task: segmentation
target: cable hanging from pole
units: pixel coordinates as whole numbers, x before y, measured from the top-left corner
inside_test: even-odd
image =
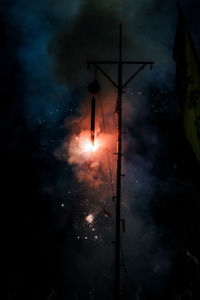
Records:
[[[114,196],[115,198],[114,189],[112,175],[111,166],[109,154],[109,152],[106,146],[107,159],[108,161],[108,166],[109,174],[110,182],[111,186],[112,196],[114,206],[115,208]],[[106,130],[105,121],[103,107],[101,99],[100,100],[100,105],[102,118],[103,128],[103,129],[106,134]]]
[[[115,196],[112,176],[111,165],[110,161],[109,152],[106,146],[107,159],[108,161],[108,166],[110,182],[112,195],[113,205],[114,203],[114,207],[115,209],[115,204],[114,200]],[[100,97],[100,104],[102,120],[103,128],[105,134],[106,132],[105,118],[104,115],[103,107],[102,102]],[[96,66],[94,73],[94,77],[97,82],[99,78],[98,77],[98,69]]]

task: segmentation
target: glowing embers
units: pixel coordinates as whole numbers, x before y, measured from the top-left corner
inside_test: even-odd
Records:
[[[86,216],[85,220],[90,224],[92,224],[94,220],[94,215],[92,214],[88,214],[90,215]]]

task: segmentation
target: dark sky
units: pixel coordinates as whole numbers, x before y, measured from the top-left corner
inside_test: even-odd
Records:
[[[123,54],[125,59],[152,60],[156,63],[151,71],[146,67],[130,85],[124,98],[128,103],[124,115],[124,129],[127,133],[124,139],[124,168],[126,176],[123,180],[123,214],[126,219],[126,232],[123,238],[123,255],[122,282],[123,300],[134,299],[177,299],[176,295],[186,294],[189,286],[188,267],[190,267],[193,293],[197,296],[196,266],[193,261],[188,262],[186,251],[198,258],[200,254],[198,242],[200,232],[199,167],[196,159],[183,133],[181,122],[179,102],[175,94],[175,65],[172,56],[177,20],[176,1],[146,0],[127,1],[117,0],[56,0],[33,1],[19,0],[2,0],[0,5],[1,43],[0,53],[1,63],[1,166],[2,174],[1,201],[6,204],[6,218],[3,228],[6,233],[6,299],[71,299],[112,299],[114,265],[113,258],[113,217],[107,219],[102,212],[98,214],[93,227],[87,225],[84,218],[91,210],[98,206],[96,196],[100,190],[91,190],[85,182],[79,182],[73,166],[57,154],[71,135],[74,128],[70,128],[69,121],[84,117],[82,107],[87,96],[87,86],[94,74],[92,69],[88,71],[84,62],[88,59],[117,59],[118,25],[123,23]],[[180,1],[192,37],[199,54],[200,38],[199,4],[197,0]],[[112,87],[101,77],[103,96],[112,91]],[[124,78],[128,78],[132,71],[129,67],[124,71]],[[109,68],[108,72],[115,78],[115,69]]]

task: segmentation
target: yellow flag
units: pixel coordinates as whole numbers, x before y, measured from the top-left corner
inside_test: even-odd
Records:
[[[183,124],[185,133],[188,140],[199,162],[200,162],[200,66],[196,50],[193,42],[189,32],[180,6],[179,7],[179,18],[176,33],[174,48],[174,59],[176,62],[176,89],[181,102],[183,117]]]

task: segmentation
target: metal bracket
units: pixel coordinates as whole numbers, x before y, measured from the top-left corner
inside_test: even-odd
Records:
[[[124,233],[125,231],[125,219],[120,219],[120,221],[122,224],[122,229]]]
[[[124,154],[120,154],[117,152],[112,154],[114,155],[118,155],[122,157],[123,155]]]

